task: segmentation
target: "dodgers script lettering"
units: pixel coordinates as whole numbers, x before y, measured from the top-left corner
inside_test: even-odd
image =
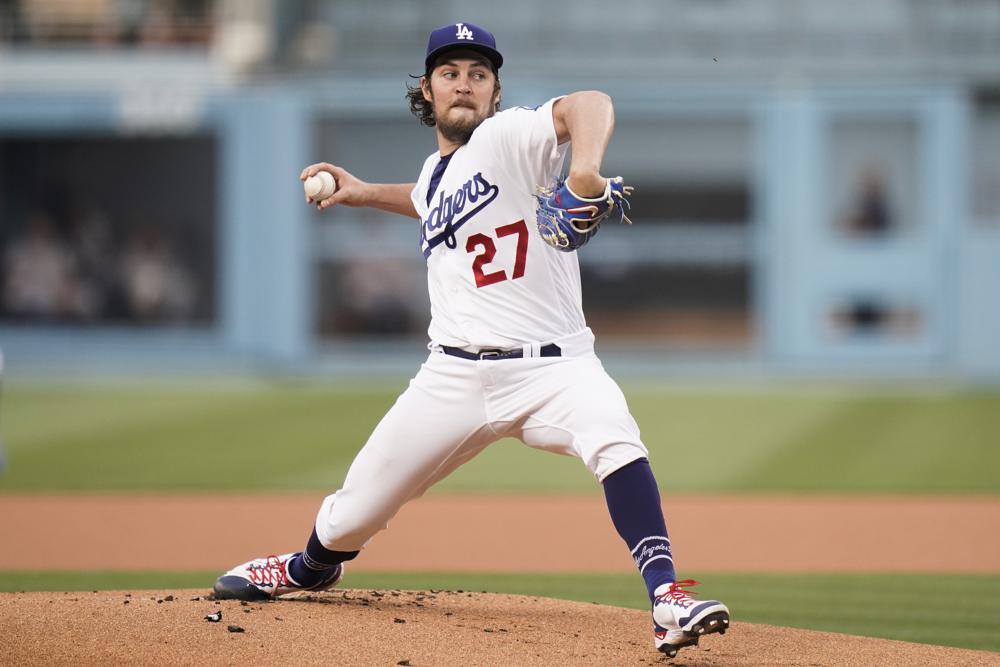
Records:
[[[449,248],[454,248],[456,243],[454,235],[458,228],[495,199],[499,192],[499,188],[487,180],[481,172],[477,172],[474,176],[464,183],[462,187],[449,194],[441,191],[436,205],[421,226],[421,242],[427,244],[424,254],[428,256],[434,247],[444,241]],[[436,236],[431,234],[443,228]],[[466,206],[473,206],[467,210]]]

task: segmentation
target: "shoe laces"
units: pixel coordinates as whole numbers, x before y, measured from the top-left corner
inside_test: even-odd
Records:
[[[667,603],[683,607],[687,607],[697,600],[686,589],[696,586],[700,583],[695,580],[688,579],[672,582],[666,592],[655,597],[655,603]]]
[[[285,566],[285,562],[275,555],[267,556],[264,565],[252,565],[248,568],[250,580],[257,585],[286,586],[290,585],[288,580]]]

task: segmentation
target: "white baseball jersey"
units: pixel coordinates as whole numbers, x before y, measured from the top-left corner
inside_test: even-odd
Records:
[[[428,284],[432,317],[428,332],[432,343],[473,350],[488,348],[510,349],[532,342],[546,343],[585,329],[577,254],[559,252],[545,244],[536,230],[534,194],[538,186],[550,184],[561,171],[568,144],[558,145],[552,114],[555,98],[536,108],[517,107],[502,111],[481,123],[468,142],[446,157],[434,152],[426,161],[410,197],[421,219],[421,246],[428,265]]]

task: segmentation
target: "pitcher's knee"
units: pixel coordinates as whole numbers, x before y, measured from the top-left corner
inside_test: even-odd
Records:
[[[350,501],[350,497],[344,497],[343,492],[338,492],[325,499],[317,515],[315,526],[317,535],[324,547],[336,551],[352,551],[362,549],[375,534],[386,527],[388,518],[371,511],[371,504],[366,508]]]
[[[641,442],[618,442],[596,447],[592,453],[584,459],[588,468],[599,482],[603,482],[607,476],[626,465],[641,458],[648,458],[648,451]]]

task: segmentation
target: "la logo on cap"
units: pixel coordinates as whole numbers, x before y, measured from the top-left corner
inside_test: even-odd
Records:
[[[477,51],[487,57],[495,70],[499,69],[503,62],[503,58],[497,49],[494,36],[486,29],[471,23],[463,22],[456,22],[444,25],[432,31],[428,40],[428,45],[424,65],[428,73],[433,69],[436,59],[451,50],[460,49]]]

